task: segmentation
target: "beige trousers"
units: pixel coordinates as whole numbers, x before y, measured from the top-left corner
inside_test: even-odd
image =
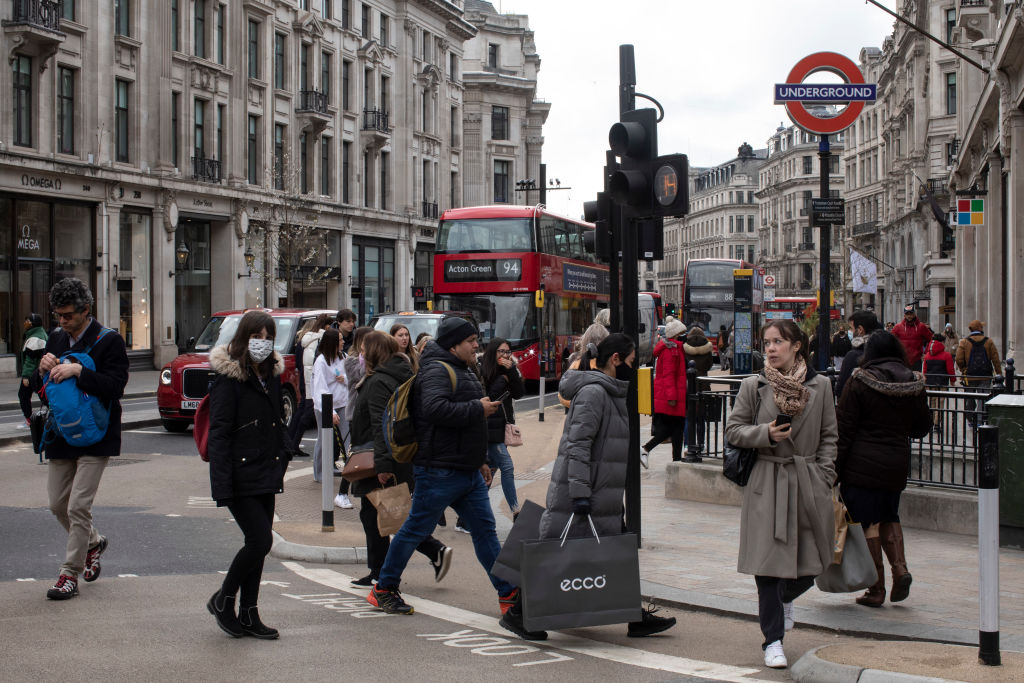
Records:
[[[60,569],[60,573],[72,575],[77,578],[84,570],[88,548],[99,542],[99,534],[93,526],[91,509],[101,478],[110,457],[82,456],[77,459],[57,459],[48,461],[48,494],[50,510],[68,533],[65,559]]]

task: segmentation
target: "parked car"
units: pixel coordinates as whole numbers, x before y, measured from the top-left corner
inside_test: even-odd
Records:
[[[192,423],[199,403],[206,395],[214,374],[209,365],[209,352],[215,346],[226,344],[230,341],[245,310],[215,312],[198,338],[190,339],[187,352],[180,355],[162,368],[157,389],[157,401],[162,425],[168,431],[184,433]],[[281,374],[283,407],[286,421],[290,419],[296,407],[299,394],[299,382],[295,358],[291,351],[297,330],[308,321],[324,313],[334,316],[337,311],[332,309],[263,309],[274,318],[276,327],[275,348],[283,357],[286,366]]]
[[[474,319],[471,313],[465,312],[441,311],[411,311],[407,312],[394,312],[375,315],[369,322],[369,326],[377,330],[389,333],[392,326],[399,323],[405,325],[409,330],[413,344],[419,336],[425,332],[435,339],[437,335],[437,330],[442,320],[451,317],[463,317],[479,329],[479,322]]]

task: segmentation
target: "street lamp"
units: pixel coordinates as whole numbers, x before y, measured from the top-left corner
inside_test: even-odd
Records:
[[[183,239],[179,244],[175,252],[176,263],[179,270],[184,268],[185,265],[190,254],[190,251]],[[168,276],[173,278],[175,275],[175,271],[170,271]]]
[[[244,277],[251,277],[252,269],[255,260],[255,256],[250,247],[248,247],[244,253],[243,256],[248,272],[245,274],[235,274],[238,279]]]

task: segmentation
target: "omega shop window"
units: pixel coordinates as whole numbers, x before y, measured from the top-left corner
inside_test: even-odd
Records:
[[[115,274],[118,299],[118,330],[125,341],[128,351],[145,351],[151,348],[151,240],[152,216],[147,212],[122,211],[120,215],[119,244],[120,255]]]

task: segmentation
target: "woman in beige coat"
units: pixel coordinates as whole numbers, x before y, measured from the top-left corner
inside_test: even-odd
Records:
[[[810,368],[808,338],[791,320],[774,320],[763,329],[766,366],[763,373],[743,380],[726,428],[726,439],[737,448],[757,448],[758,456],[743,494],[738,572],[754,575],[759,597],[759,620],[764,637],[765,665],[776,669],[788,666],[782,646],[783,633],[792,627],[792,601],[813,584],[813,579],[832,563],[834,525],[830,489],[835,479],[835,462],[838,432],[832,389],[829,380]]]

